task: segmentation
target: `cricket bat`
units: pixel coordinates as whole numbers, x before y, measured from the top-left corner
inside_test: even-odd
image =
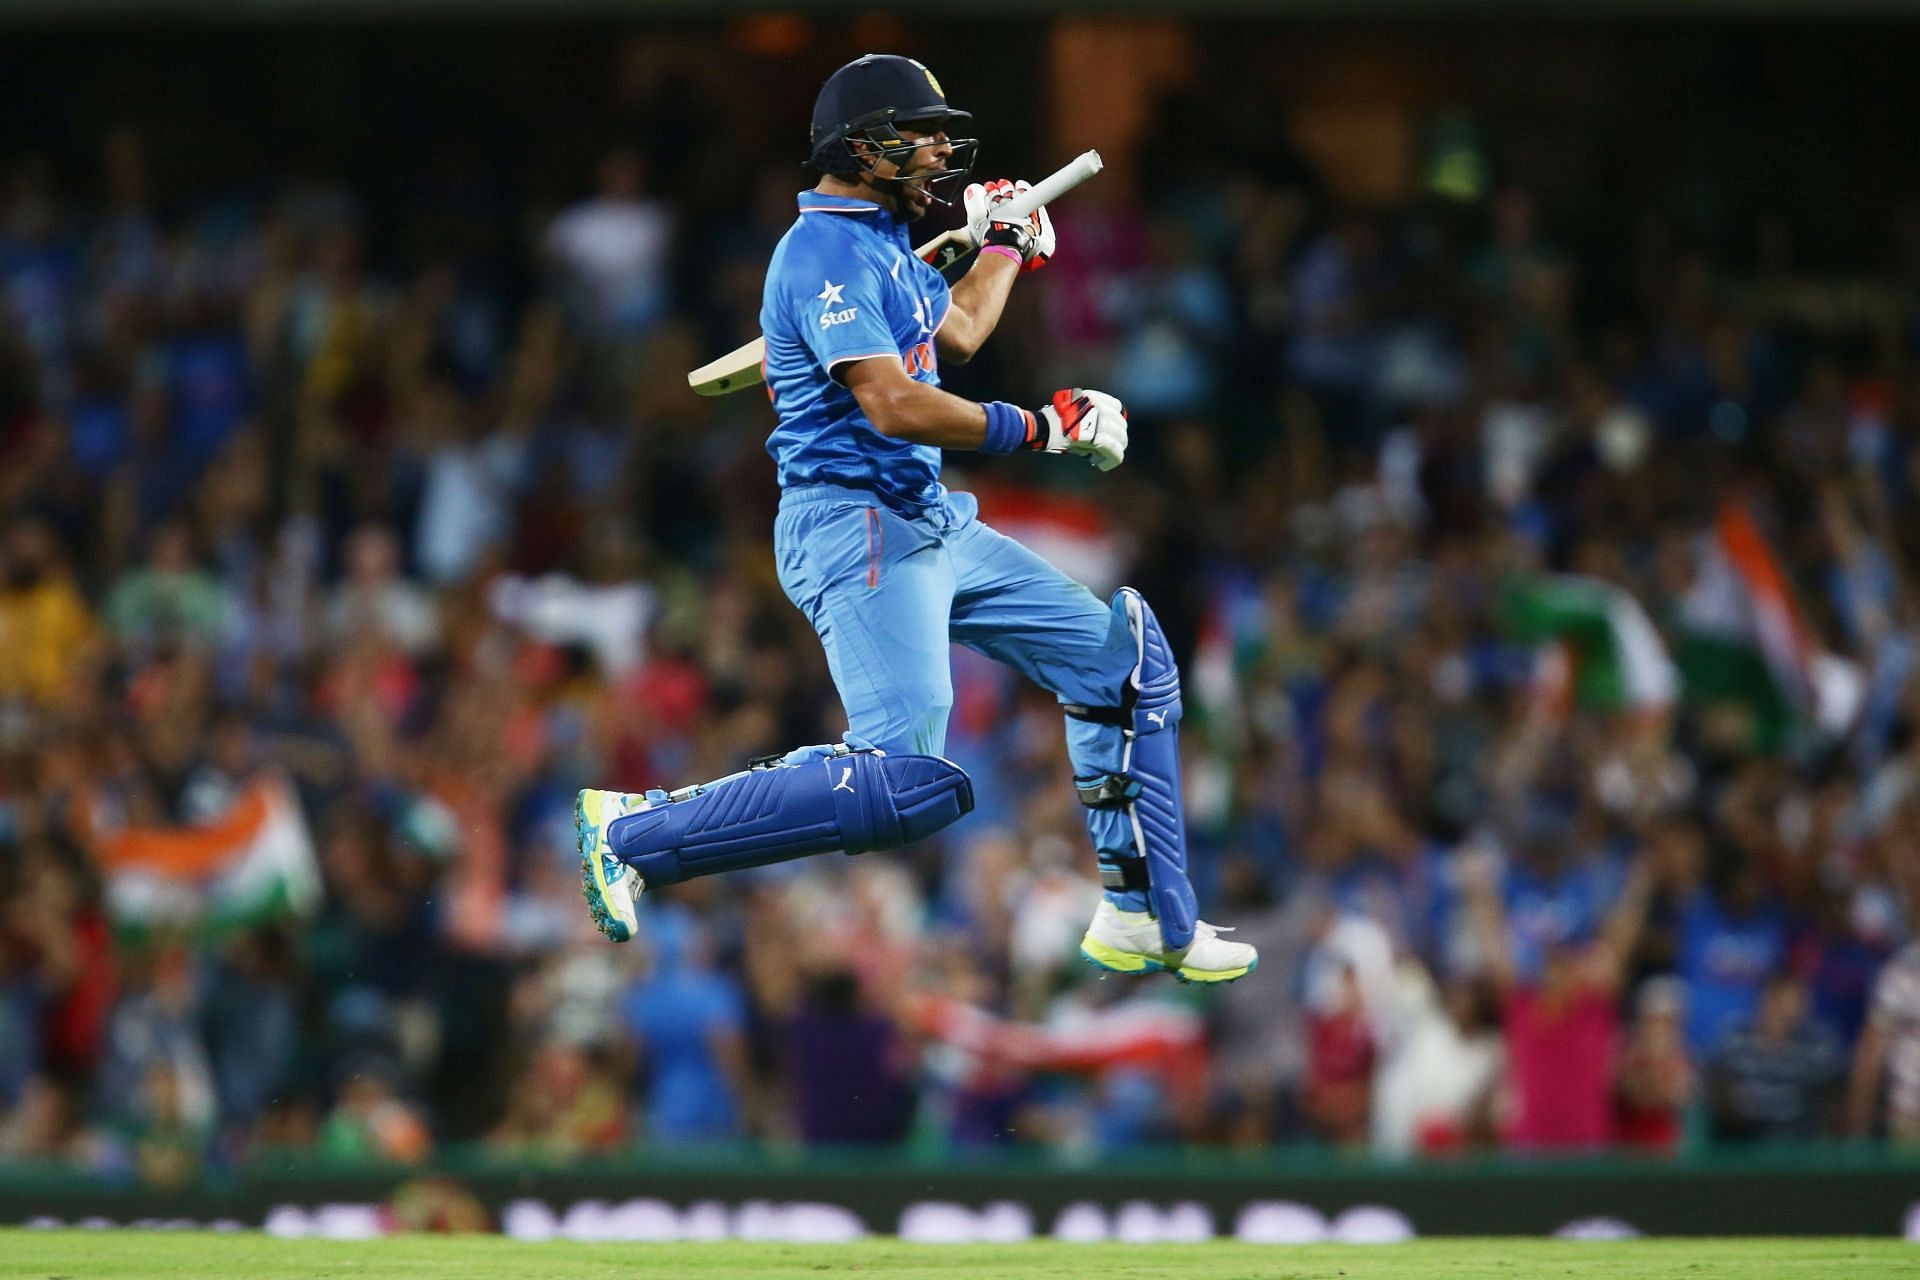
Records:
[[[765,347],[764,338],[759,338],[686,375],[692,391],[704,396],[720,396],[761,383]],[[1065,194],[1101,170],[1103,163],[1096,150],[1088,150],[1005,205],[1009,219],[1018,219]],[[915,249],[916,255],[942,270],[976,249],[965,227],[953,229]]]

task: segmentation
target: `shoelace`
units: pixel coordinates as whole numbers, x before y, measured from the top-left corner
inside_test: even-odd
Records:
[[[1222,934],[1234,932],[1234,927],[1228,926],[1215,926],[1203,921],[1197,920],[1195,924],[1195,935],[1193,941],[1183,950],[1190,953],[1194,945],[1206,938],[1216,938]]]

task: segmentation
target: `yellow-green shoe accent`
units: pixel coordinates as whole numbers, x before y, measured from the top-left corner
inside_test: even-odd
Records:
[[[1141,954],[1121,951],[1096,939],[1090,934],[1084,937],[1080,945],[1080,952],[1083,958],[1097,967],[1112,972],[1136,975],[1164,971],[1166,967],[1158,961]]]
[[[615,819],[640,807],[645,797],[621,792],[588,789],[579,792],[576,803],[576,826],[581,863],[583,894],[596,927],[608,938],[616,943],[631,940],[638,932],[637,897],[642,886],[637,873],[612,852],[606,836],[607,826]]]
[[[1174,970],[1174,977],[1183,983],[1222,984],[1234,981],[1254,971],[1257,967],[1258,961],[1256,959],[1247,965],[1231,969],[1214,971],[1194,969],[1183,966]]]

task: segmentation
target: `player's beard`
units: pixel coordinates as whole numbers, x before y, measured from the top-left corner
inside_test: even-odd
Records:
[[[955,176],[943,167],[899,171],[893,179],[883,184],[891,190],[893,197],[892,204],[898,216],[909,222],[921,220],[936,204],[946,205],[950,202],[933,193],[933,184],[941,179]]]
[[[895,207],[900,216],[909,221],[918,221],[930,211],[934,199],[928,188],[931,180],[938,174],[914,175],[911,180],[894,183]]]

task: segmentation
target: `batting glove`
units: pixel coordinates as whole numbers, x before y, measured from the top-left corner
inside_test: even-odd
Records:
[[[1103,472],[1116,468],[1123,461],[1128,442],[1127,412],[1119,400],[1110,394],[1090,389],[1066,389],[1055,392],[1050,403],[1033,413],[1034,434],[1028,448],[1053,453],[1070,453],[1086,456],[1094,467]]]
[[[1050,217],[1043,206],[1024,219],[1006,220],[996,217],[995,208],[1031,189],[1026,181],[995,180],[985,184],[973,183],[965,189],[964,200],[971,236],[978,247],[1000,246],[1020,256],[1023,271],[1038,270],[1055,252],[1056,240]]]

